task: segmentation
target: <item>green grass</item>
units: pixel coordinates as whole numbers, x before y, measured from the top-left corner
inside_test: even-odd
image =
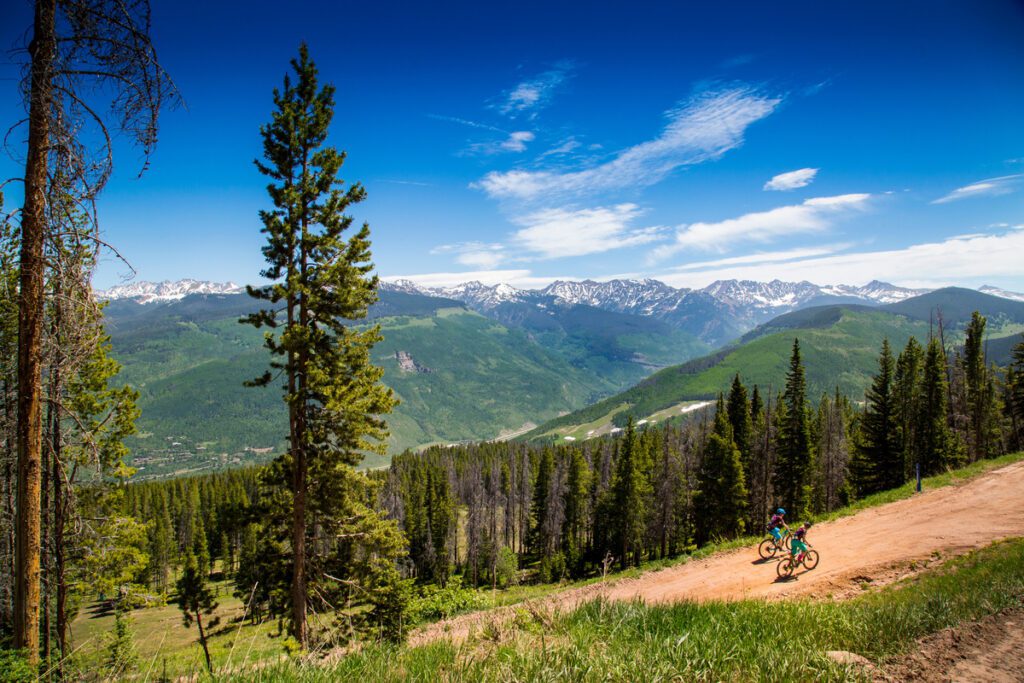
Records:
[[[762,601],[684,603],[663,606],[595,601],[542,623],[524,613],[507,627],[495,626],[457,647],[446,641],[415,648],[372,645],[327,666],[280,664],[217,680],[316,681],[348,680],[403,681],[572,681],[866,680],[863,671],[834,663],[824,655],[829,650],[849,650],[877,662],[910,649],[919,637],[1020,604],[1024,594],[1024,539],[1002,542],[954,560],[914,578],[846,602],[803,600],[777,603]]]
[[[178,604],[173,603],[161,606],[137,609],[130,612],[135,642],[138,650],[140,671],[144,672],[153,666],[152,680],[162,672],[165,664],[168,675],[177,676],[205,670],[205,665],[196,627],[184,628]],[[231,661],[235,665],[273,659],[281,655],[283,651],[275,621],[254,625],[247,621],[240,626],[238,620],[244,612],[243,602],[232,595],[230,582],[218,582],[212,585],[217,591],[219,605],[214,615],[222,622],[210,631],[209,645],[215,666],[223,668]],[[76,649],[74,660],[80,669],[94,671],[101,668],[105,653],[106,639],[113,626],[113,612],[94,613],[95,605],[85,607],[72,624],[73,643]]]

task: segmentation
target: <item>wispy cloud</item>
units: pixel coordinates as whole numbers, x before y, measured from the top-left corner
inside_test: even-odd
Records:
[[[435,186],[431,183],[418,181],[397,179],[378,179],[377,182],[393,184],[428,187],[432,187]]]
[[[651,254],[654,260],[662,259],[685,249],[725,252],[733,247],[751,242],[766,243],[785,236],[822,232],[828,229],[836,219],[852,211],[864,208],[872,195],[865,193],[813,198],[796,205],[778,207],[767,211],[748,213],[739,217],[711,223],[701,222],[677,227],[675,243],[657,249]]]
[[[535,139],[535,134],[530,131],[514,131],[508,133],[505,139],[474,143],[459,154],[464,155],[495,155],[509,152],[518,153],[526,151],[527,145]]]
[[[514,117],[523,113],[531,118],[536,116],[537,112],[548,104],[555,90],[571,76],[573,65],[569,62],[561,62],[553,68],[527,80],[521,82],[505,94],[501,103],[497,108],[499,112],[507,116]]]
[[[852,245],[849,243],[842,243],[838,244],[767,252],[757,252],[741,256],[687,263],[673,268],[673,270],[679,272],[695,270],[707,270],[732,266],[769,263],[778,263],[828,255],[848,249]]]
[[[506,259],[505,246],[499,243],[486,243],[473,241],[437,246],[430,251],[431,255],[448,254],[454,254],[456,262],[462,265],[490,270],[495,268]]]
[[[588,169],[567,172],[514,170],[506,172],[491,172],[472,186],[483,190],[492,198],[529,200],[545,196],[602,192],[655,184],[679,167],[715,159],[742,144],[747,127],[772,113],[781,101],[780,97],[766,95],[749,86],[702,93],[667,113],[668,123],[658,138],[622,150],[610,161]]]
[[[787,191],[804,187],[810,184],[814,179],[819,169],[815,168],[804,168],[776,175],[765,184],[763,189],[767,191]]]
[[[508,134],[508,131],[492,125],[464,118],[435,114],[427,114],[427,117],[435,120],[453,123],[473,128],[495,132],[504,134]]]
[[[581,146],[581,143],[572,136],[564,140],[554,147],[541,154],[541,157],[558,156],[563,156],[569,154],[577,149]]]
[[[706,269],[680,270],[653,276],[675,286],[699,287],[717,279],[749,279],[765,281],[776,278],[792,281],[806,280],[820,284],[860,284],[876,279],[913,287],[934,287],[952,284],[982,283],[998,277],[1017,278],[1020,274],[1020,254],[1024,252],[1024,230],[1012,230],[999,234],[961,236],[889,250],[854,252],[795,260],[782,264],[769,262],[747,265],[716,266],[712,261]]]
[[[664,227],[634,227],[633,223],[644,213],[636,204],[625,203],[620,205],[575,210],[560,208],[545,209],[526,215],[515,220],[522,228],[513,234],[512,239],[520,248],[546,259],[585,255],[644,244],[663,238]]]
[[[978,197],[1003,195],[1013,192],[1024,177],[1024,174],[1013,174],[984,180],[958,188],[932,202],[934,204],[941,204],[959,200]]]

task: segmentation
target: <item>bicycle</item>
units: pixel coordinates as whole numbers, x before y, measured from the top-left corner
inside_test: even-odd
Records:
[[[791,542],[790,533],[788,527],[781,530],[781,538],[777,541],[774,536],[770,535],[761,542],[758,547],[758,551],[761,558],[767,560],[772,558],[780,551],[791,552]]]
[[[777,573],[780,578],[789,578],[797,568],[802,565],[809,571],[814,569],[817,565],[819,561],[819,555],[814,549],[809,549],[787,558],[783,559],[777,566]]]

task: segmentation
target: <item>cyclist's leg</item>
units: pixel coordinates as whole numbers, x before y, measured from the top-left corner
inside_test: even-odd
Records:
[[[777,543],[781,541],[781,533],[778,527],[774,527],[769,531]]]

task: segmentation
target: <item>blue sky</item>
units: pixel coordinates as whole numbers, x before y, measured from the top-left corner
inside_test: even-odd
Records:
[[[146,174],[138,179],[139,155],[127,145],[119,148],[115,175],[99,202],[104,235],[134,265],[139,280],[192,278],[253,283],[262,266],[257,211],[269,205],[252,159],[260,153],[259,125],[270,117],[271,97],[300,41],[307,41],[324,79],[339,87],[331,142],[350,155],[342,176],[364,183],[370,197],[353,212],[371,224],[379,273],[441,285],[472,279],[537,287],[557,278],[655,277],[677,286],[697,287],[728,277],[861,284],[876,278],[911,286],[991,284],[1024,291],[1024,3],[995,0],[983,2],[703,3],[698,9],[679,3],[371,3],[293,2],[287,10],[262,2],[173,3],[154,0],[154,38],[163,63],[177,83],[188,106],[164,114],[159,147]],[[6,127],[22,117],[17,93],[18,55],[8,50],[0,66],[0,119]],[[6,0],[0,41],[6,48],[21,44],[32,12],[27,0]],[[18,176],[23,135],[15,131],[0,162],[0,177]],[[95,278],[98,288],[118,283],[129,270],[108,255]],[[8,209],[18,192],[8,186]]]

